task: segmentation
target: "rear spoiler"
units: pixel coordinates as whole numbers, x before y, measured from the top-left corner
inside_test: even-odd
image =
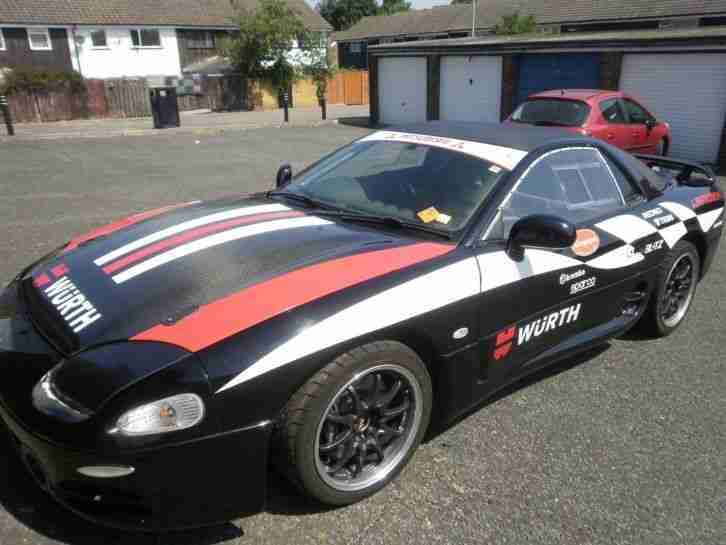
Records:
[[[693,162],[678,160],[662,156],[639,154],[634,154],[635,157],[643,162],[650,168],[657,167],[661,167],[667,170],[677,172],[674,176],[677,182],[683,185],[698,187],[706,187],[716,184],[716,176],[712,169],[705,165]]]

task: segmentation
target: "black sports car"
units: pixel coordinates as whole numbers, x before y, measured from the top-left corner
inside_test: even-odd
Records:
[[[447,423],[520,376],[615,337],[636,324],[657,336],[669,335],[682,321],[719,245],[725,199],[708,168],[669,159],[631,156],[604,143],[548,129],[438,122],[371,134],[327,156],[293,178],[289,166],[279,170],[276,190],[261,194],[174,206],[139,214],[74,239],[20,273],[2,293],[0,324],[0,413],[24,461],[41,486],[66,506],[88,518],[117,526],[158,530],[224,521],[263,508],[269,461],[274,461],[307,494],[324,503],[343,506],[369,496],[386,485],[409,460],[432,421]]]

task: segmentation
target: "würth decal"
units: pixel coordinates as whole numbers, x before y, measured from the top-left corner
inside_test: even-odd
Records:
[[[96,308],[68,277],[66,276],[60,278],[44,290],[45,295],[71,329],[77,334],[100,319],[102,315]]]
[[[582,303],[576,305],[564,308],[519,327],[517,345],[520,346],[529,342],[533,339],[535,339],[546,333],[553,331],[565,325],[575,322],[579,319]]]
[[[493,359],[497,361],[504,358],[510,353],[513,343],[512,341],[516,332],[516,326],[512,326],[501,331],[497,334],[495,343],[496,345],[493,355]]]

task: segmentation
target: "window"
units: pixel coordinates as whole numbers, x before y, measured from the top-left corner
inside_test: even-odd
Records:
[[[601,154],[597,150],[590,148],[569,148],[548,153],[537,160],[525,173],[511,194],[504,200],[497,217],[486,236],[491,239],[507,239],[512,226],[521,218],[534,214],[548,214],[557,216],[578,225],[591,221],[595,218],[615,211],[624,206],[621,192]]]
[[[214,49],[215,45],[214,34],[210,31],[188,31],[186,41],[188,49]]]
[[[107,39],[105,30],[96,30],[91,32],[91,40],[93,48],[107,48]]]
[[[153,47],[161,47],[161,43],[159,30],[155,29],[131,29],[131,35],[132,47],[136,48]]]
[[[586,120],[590,111],[590,107],[585,103],[579,101],[562,99],[537,99],[523,102],[511,116],[511,120],[515,122],[543,126],[581,126]]]
[[[360,42],[351,42],[350,45],[350,52],[354,54],[360,54],[362,51],[362,43]]]
[[[0,30],[0,51],[2,51],[6,50],[6,46],[3,33],[1,27]]]
[[[634,102],[628,99],[623,100],[624,106],[631,124],[644,124],[652,118],[643,108]]]
[[[52,44],[48,29],[38,29],[30,28],[27,30],[30,49],[34,51],[47,51],[52,50]]]
[[[640,191],[630,180],[618,165],[608,158],[605,159],[620,189],[620,191],[626,203],[630,204],[641,201],[642,195]]]
[[[285,190],[329,204],[350,212],[388,216],[446,231],[456,231],[464,226],[506,171],[485,160],[456,151],[423,144],[384,140],[363,140],[345,147],[300,173]]]
[[[627,123],[625,116],[621,108],[619,100],[617,98],[613,98],[604,101],[599,104],[603,117],[607,123],[616,124],[622,124]]]

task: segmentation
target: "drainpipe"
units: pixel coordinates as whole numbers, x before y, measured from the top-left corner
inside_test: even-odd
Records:
[[[83,77],[82,67],[81,62],[79,50],[79,45],[78,45],[76,33],[77,25],[74,24],[71,28],[73,44],[77,62],[79,74]]]
[[[473,39],[475,37],[476,19],[476,12],[477,0],[472,0],[472,30],[471,34]]]

